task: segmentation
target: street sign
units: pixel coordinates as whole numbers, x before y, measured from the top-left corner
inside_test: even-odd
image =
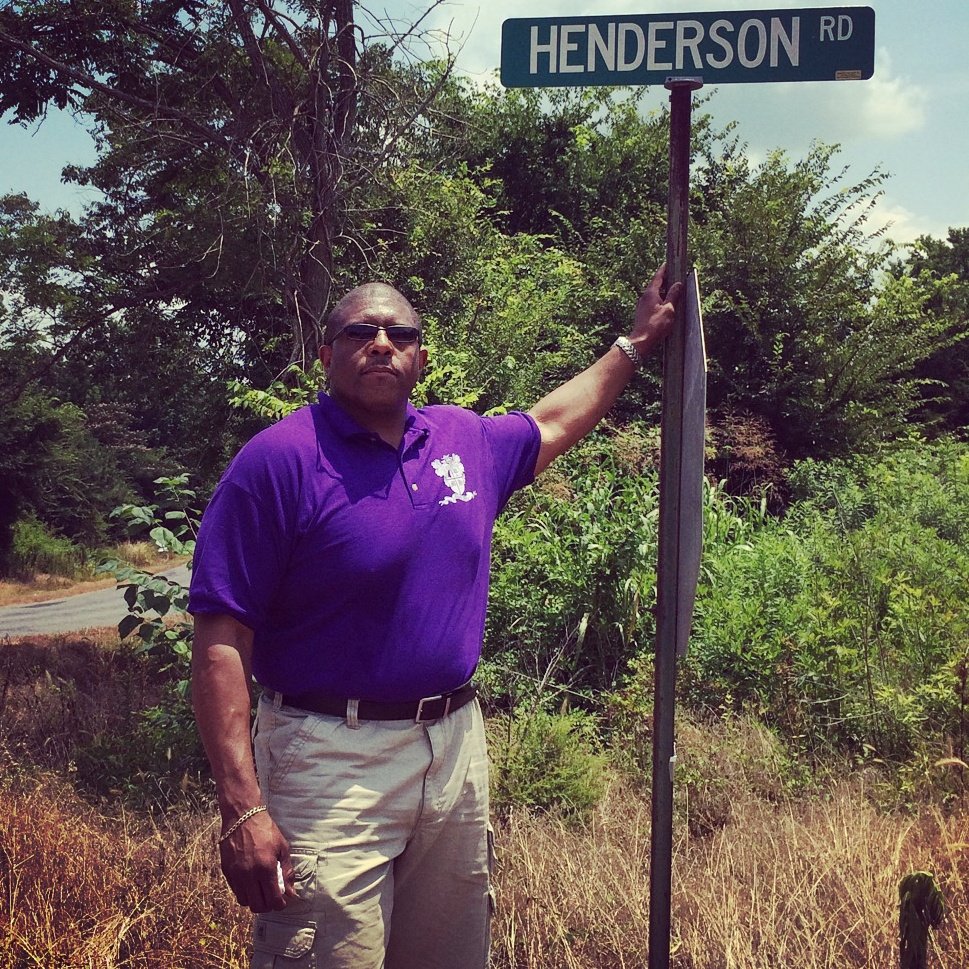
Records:
[[[677,548],[676,593],[676,624],[675,641],[676,655],[681,658],[686,656],[702,554],[702,515],[706,420],[706,357],[697,272],[694,268],[686,280],[684,318],[684,361],[680,420],[681,424],[680,441],[682,452],[679,464],[679,506],[685,513],[681,515]]]
[[[869,7],[827,7],[823,8],[695,13],[508,19],[502,25],[500,82],[507,87],[627,85],[664,84],[669,78],[701,77],[704,84],[828,80],[864,80],[873,76],[875,11]]]

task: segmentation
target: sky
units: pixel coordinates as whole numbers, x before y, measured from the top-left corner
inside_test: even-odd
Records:
[[[945,239],[950,227],[969,227],[969,58],[966,47],[969,30],[969,0],[868,0],[875,13],[875,70],[870,80],[843,82],[788,82],[706,85],[698,109],[710,113],[718,124],[737,122],[736,132],[754,162],[781,148],[794,160],[804,157],[813,141],[840,145],[835,164],[847,166],[849,178],[860,181],[877,168],[889,175],[870,227],[888,226],[887,234],[902,246],[923,234]],[[436,7],[424,24],[449,37],[449,48],[458,51],[457,70],[480,84],[496,77],[500,60],[501,24],[508,17],[560,17],[629,14],[673,14],[832,6],[779,0],[764,3],[724,0],[535,0],[527,6],[512,0],[488,0],[487,4],[450,0]],[[60,173],[65,164],[86,164],[94,159],[93,143],[82,127],[68,114],[52,112],[44,122],[27,130],[7,125],[0,128],[0,193],[24,192],[47,208],[64,207],[77,214],[93,190],[61,184]],[[427,5],[394,0],[392,7],[369,5],[396,17],[419,16]],[[647,92],[646,109],[659,107],[669,95],[659,86]]]

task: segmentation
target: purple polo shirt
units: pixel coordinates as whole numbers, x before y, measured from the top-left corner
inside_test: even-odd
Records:
[[[382,701],[410,700],[453,689],[470,679],[480,656],[488,591],[491,537],[495,518],[515,490],[532,482],[541,437],[533,420],[521,412],[488,419],[451,405],[408,409],[403,440],[397,451],[357,423],[334,401],[321,392],[319,403],[302,409],[255,436],[232,461],[205,512],[198,537],[189,600],[190,613],[227,613],[254,631],[253,673],[259,684],[288,694],[316,690],[335,695]]]

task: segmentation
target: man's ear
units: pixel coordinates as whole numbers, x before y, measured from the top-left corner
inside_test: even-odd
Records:
[[[319,347],[319,358],[324,370],[328,371],[332,357],[332,346],[324,344]]]

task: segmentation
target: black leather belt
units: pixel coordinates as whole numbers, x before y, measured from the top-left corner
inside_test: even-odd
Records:
[[[476,685],[469,683],[452,692],[426,697],[419,700],[398,702],[385,702],[362,700],[356,701],[355,717],[360,720],[412,720],[418,723],[441,719],[470,702],[476,695]],[[283,694],[280,699],[282,704],[316,713],[344,718],[354,714],[352,707],[354,701],[313,692],[298,694]],[[268,689],[263,692],[271,699],[277,694]]]

